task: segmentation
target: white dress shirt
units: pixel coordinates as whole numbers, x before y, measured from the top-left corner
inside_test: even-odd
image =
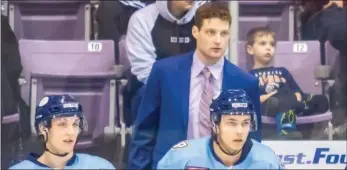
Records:
[[[199,138],[199,129],[200,125],[199,118],[199,109],[201,96],[203,92],[203,86],[205,83],[204,77],[201,73],[201,72],[205,66],[200,60],[194,52],[193,59],[191,70],[190,86],[189,103],[189,117],[188,130],[187,137],[188,139]],[[222,87],[223,70],[224,62],[225,57],[223,57],[215,64],[207,67],[210,71],[212,75],[212,82],[214,94],[215,98],[218,95]]]

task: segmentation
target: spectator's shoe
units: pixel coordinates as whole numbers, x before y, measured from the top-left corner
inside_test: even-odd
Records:
[[[290,110],[286,112],[281,112],[276,115],[276,126],[277,136],[283,139],[302,139],[303,137],[303,136],[300,132],[296,131],[296,115],[294,111],[292,110]]]

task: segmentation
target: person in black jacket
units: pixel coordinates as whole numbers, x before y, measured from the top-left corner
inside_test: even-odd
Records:
[[[322,64],[326,64],[325,58],[330,56],[325,56],[325,51],[324,42],[329,41],[332,46],[340,52],[338,56],[335,61],[335,64],[332,68],[335,73],[334,77],[335,81],[334,85],[330,89],[330,101],[331,109],[333,113],[333,121],[334,126],[342,125],[347,123],[346,118],[346,96],[347,88],[346,90],[347,82],[347,69],[346,65],[347,57],[347,9],[339,6],[334,2],[330,2],[326,0],[322,1],[304,0],[304,10],[301,20],[302,24],[301,32],[304,40],[319,40],[321,43],[321,56]]]
[[[1,110],[2,116],[17,113],[17,104],[18,98],[20,94],[18,79],[22,70],[21,60],[20,57],[17,40],[10,26],[9,26],[7,17],[3,16],[1,18],[1,58],[1,63],[2,91],[1,98],[7,100],[1,100],[2,104]]]
[[[327,1],[314,1],[310,0],[308,1],[304,1],[304,11],[301,18],[302,26],[301,31],[303,40],[318,40],[322,43],[329,41],[333,47],[340,51],[342,55],[346,55],[347,51],[347,18],[347,14],[346,10],[334,3],[327,6]]]
[[[19,153],[17,152],[19,147],[18,144],[19,139],[23,139],[30,135],[30,130],[29,107],[25,103],[21,97],[20,89],[18,80],[20,76],[22,70],[22,66],[21,61],[17,39],[8,22],[8,18],[2,15],[1,18],[1,93],[1,120],[3,120],[3,117],[16,113],[20,113],[20,122],[11,123],[7,124],[1,124],[1,141],[2,139],[1,148],[1,152],[2,156],[1,165],[2,168],[7,168],[9,163],[15,160]]]

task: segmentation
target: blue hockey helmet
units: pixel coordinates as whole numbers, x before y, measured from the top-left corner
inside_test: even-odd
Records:
[[[80,118],[80,126],[81,130],[86,130],[87,128],[87,123],[85,119],[84,119],[82,107],[80,103],[73,97],[69,95],[49,95],[51,96],[47,96],[43,97],[39,103],[36,108],[35,121],[35,127],[37,132],[39,132],[39,126],[41,123],[45,123],[43,125],[47,127],[47,128],[51,126],[51,120],[57,118],[61,117],[65,117],[76,116]]]
[[[250,115],[251,117],[251,131],[256,131],[257,129],[257,120],[255,107],[253,103],[245,91],[241,89],[232,89],[228,90],[222,90],[218,97],[212,101],[211,105],[210,106],[211,120],[212,120],[214,124],[219,124],[221,120],[222,115]]]

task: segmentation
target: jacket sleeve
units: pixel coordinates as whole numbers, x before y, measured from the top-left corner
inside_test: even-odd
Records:
[[[254,78],[250,83],[249,88],[248,86],[247,92],[253,102],[254,105],[256,110],[257,122],[257,131],[253,132],[250,133],[250,137],[260,142],[261,140],[261,129],[262,131],[261,124],[261,117],[260,100],[260,90],[258,84],[259,84],[258,80],[254,77]]]
[[[3,114],[1,116],[18,112],[18,103],[21,99],[20,89],[18,80],[22,71],[23,67],[22,66],[19,48],[19,44],[16,37],[9,24],[8,17],[1,15],[1,92],[2,90],[1,97],[1,103],[2,105],[1,110]]]
[[[335,11],[331,10],[327,15],[324,15],[323,21],[325,25],[324,25],[327,30],[327,38],[330,42],[334,48],[338,49],[343,55],[347,55],[347,47],[346,49],[347,43],[347,13],[346,9],[340,8],[337,7]],[[332,21],[331,22],[331,18],[336,18]]]
[[[131,71],[137,78],[140,82],[146,83],[147,80],[152,68],[153,63],[155,62],[157,57],[155,53],[155,49],[152,41],[151,32],[151,28],[146,21],[145,17],[152,17],[150,16],[145,16],[141,10],[133,14],[130,19],[127,32],[126,39],[126,49],[127,53],[131,66]]]
[[[149,77],[148,82],[145,87],[144,95],[138,110],[138,115],[136,118],[133,131],[133,136],[130,147],[129,153],[128,168],[131,169],[151,169],[152,163],[152,157],[153,151],[156,141],[157,130],[159,123],[159,109],[161,98],[160,96],[161,92],[160,75],[161,73],[154,63],[151,73]]]
[[[4,70],[5,69],[9,79],[10,79],[10,84],[14,86],[18,86],[18,78],[19,78],[23,68],[22,66],[20,54],[18,41],[16,37],[9,24],[8,18],[7,17],[2,15],[1,18],[1,25],[2,23],[1,30],[1,49],[2,70],[4,66]]]
[[[283,73],[286,77],[285,78],[287,79],[287,83],[289,84],[290,89],[294,91],[295,93],[298,92],[303,95],[303,93],[300,87],[290,72],[285,68],[283,67],[281,68]]]

